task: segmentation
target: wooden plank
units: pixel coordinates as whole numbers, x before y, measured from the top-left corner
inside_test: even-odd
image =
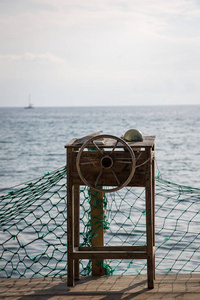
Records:
[[[94,165],[97,167],[100,166],[100,160],[102,156],[102,154],[98,151],[91,151],[93,152],[88,151],[84,151],[82,152],[81,161],[82,163],[86,163],[94,161]],[[128,152],[116,150],[111,155],[114,160],[120,159],[120,161],[123,157],[125,161],[126,160],[130,159],[130,155]],[[135,157],[137,161],[137,165],[139,165],[146,161],[146,155],[145,151],[141,150],[142,151],[134,151]],[[73,164],[76,165],[76,160],[78,153],[78,151],[74,151],[73,154]],[[104,150],[104,155],[110,155],[110,151],[105,149]],[[99,159],[99,163],[95,161]],[[88,166],[87,164],[86,167]]]
[[[127,186],[141,187],[145,187],[145,173],[140,173],[136,171],[133,177]],[[116,180],[113,175],[105,175],[100,178],[99,179],[99,185],[102,186],[116,186]],[[76,185],[85,186],[85,183],[81,180],[76,171],[74,171],[73,174],[73,183]],[[121,181],[123,182],[126,180],[127,176],[123,176],[126,174],[120,173],[118,174],[117,174]],[[90,176],[90,178],[91,182],[95,182],[95,179],[97,178],[98,174],[96,174],[96,177],[94,174]]]
[[[78,247],[74,250],[79,251],[144,251],[142,252],[146,251],[147,253],[147,246],[96,246],[94,247]]]
[[[147,259],[147,252],[145,251],[139,251],[141,252],[135,251],[113,251],[107,250],[109,251],[75,251],[73,252],[73,256],[74,258],[85,259]]]
[[[100,164],[101,156],[98,151],[87,151],[82,154],[81,164],[80,168],[83,175],[89,183],[94,185],[95,182],[102,169]],[[125,182],[129,176],[131,172],[131,165],[127,164],[119,164],[115,163],[115,159],[117,161],[123,158],[125,160],[129,158],[130,160],[130,155],[123,151],[116,151],[113,155],[114,164],[112,168],[120,182],[121,183]],[[140,151],[142,152],[136,153],[136,160],[137,160],[135,172],[132,179],[128,185],[128,186],[132,186],[145,187],[145,170],[146,156],[144,151]],[[117,186],[118,184],[115,177],[113,175],[112,171],[108,169],[109,170],[104,170],[98,181],[98,186]],[[80,178],[77,171],[76,167],[74,167],[72,175],[73,184],[85,185]],[[77,166],[76,165],[76,160],[78,152],[73,152],[73,166]],[[90,162],[96,162],[91,164]]]
[[[156,136],[143,136],[143,141],[139,142],[130,142],[127,144],[131,145],[129,146],[135,149],[138,148],[138,149],[144,147],[148,148],[152,148],[155,141]],[[116,141],[116,140],[109,139],[105,139],[105,140],[102,144],[98,145],[102,148],[108,148],[113,147]],[[76,144],[76,139],[73,139],[65,145],[65,148],[76,148],[76,147],[80,148],[83,144],[83,142],[79,143],[81,144]],[[122,144],[118,143],[117,148],[118,148],[122,147]],[[91,145],[92,147],[94,146],[92,145]]]
[[[104,230],[103,225],[104,219],[103,198],[103,193],[95,191],[92,189],[90,189],[91,193],[91,242],[92,246],[104,246]],[[100,257],[95,257],[99,259],[92,259],[92,275],[95,276],[101,276],[105,274],[103,266],[102,267],[103,261]],[[86,257],[89,258],[95,258],[93,257]]]

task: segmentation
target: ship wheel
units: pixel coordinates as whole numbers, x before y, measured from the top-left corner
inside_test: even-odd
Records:
[[[112,135],[108,135],[98,135],[89,139],[83,144],[78,153],[76,161],[76,166],[79,176],[84,183],[95,191],[107,193],[116,191],[126,186],[131,180],[134,174],[135,170],[135,156],[133,151],[129,145],[122,139],[118,137]],[[113,178],[116,183],[114,187],[109,187],[105,185],[106,188],[99,186],[99,182],[104,176],[110,174],[108,175],[113,177]],[[120,176],[116,174],[116,169],[121,167],[119,166],[128,167],[128,175],[125,179],[121,180]],[[104,144],[102,141],[106,139],[113,140],[110,144],[113,146],[108,146],[108,144]],[[122,155],[119,156],[115,155],[118,150],[123,148]],[[94,171],[96,175],[91,181],[91,175]],[[90,155],[87,151],[87,157],[84,155],[87,150],[92,152]],[[87,166],[87,172],[82,171],[83,167],[86,168]],[[93,155],[92,151],[96,151],[95,156]]]

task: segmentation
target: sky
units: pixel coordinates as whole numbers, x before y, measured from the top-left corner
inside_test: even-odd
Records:
[[[127,105],[171,105],[200,104],[200,0],[0,0],[0,106],[26,106],[30,95],[34,106],[84,106]]]

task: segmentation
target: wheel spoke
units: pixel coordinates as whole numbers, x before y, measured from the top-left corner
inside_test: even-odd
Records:
[[[121,160],[116,161],[119,163],[132,164],[132,161],[127,161],[123,160],[125,161]]]
[[[99,180],[100,176],[101,178],[102,171],[103,170],[101,170],[97,178],[96,177],[95,185],[96,187]]]
[[[101,154],[103,154],[103,150],[99,148],[97,144],[93,141],[92,142],[97,149]]]
[[[113,153],[116,148],[117,145],[119,141],[117,140],[111,152],[111,155]]]
[[[118,163],[131,164],[132,164],[132,159],[130,158],[123,157],[125,158],[115,158],[115,161]]]
[[[131,160],[132,162],[131,156],[130,158],[128,157],[118,157],[114,159],[117,160]]]
[[[95,161],[81,162],[80,161],[80,165],[86,165],[98,163],[98,161],[96,159]]]
[[[116,174],[112,169],[112,172],[116,180],[118,185],[120,184],[119,180],[116,175]]]

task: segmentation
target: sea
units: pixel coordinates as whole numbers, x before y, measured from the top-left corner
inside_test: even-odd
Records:
[[[121,137],[128,130],[133,128],[141,131],[144,136],[152,135],[156,135],[155,157],[156,155],[156,174],[162,174],[162,178],[169,181],[180,184],[193,187],[200,188],[200,105],[165,106],[122,106],[90,107],[36,107],[32,109],[16,108],[0,108],[0,190],[14,186],[34,179],[43,175],[47,172],[51,172],[65,165],[66,163],[66,153],[65,144],[75,137],[81,137],[101,130],[105,134],[109,134]]]
[[[9,189],[17,185],[23,187],[26,182],[42,176],[48,172],[52,172],[66,165],[66,151],[65,146],[71,139],[85,136],[94,132],[103,131],[104,134],[109,134],[119,137],[123,136],[128,129],[139,129],[144,136],[156,136],[155,152],[156,164],[156,175],[162,176],[162,179],[178,184],[200,189],[200,105],[175,106],[152,106],[72,107],[36,107],[32,109],[16,108],[0,108],[0,195],[6,194]],[[181,269],[182,272],[199,271],[200,267],[199,244],[200,240],[199,231],[199,198],[192,204],[188,198],[184,201],[179,201],[178,197],[172,198],[166,190],[166,199],[160,197],[156,198],[156,257],[157,271],[162,270],[176,272]],[[26,231],[18,233],[18,240],[10,240],[10,232],[6,233],[2,230],[0,234],[0,239],[5,247],[10,247],[10,252],[12,263],[8,265],[7,260],[8,253],[4,251],[5,258],[1,260],[0,270],[5,268],[7,273],[0,271],[0,276],[19,276],[18,272],[13,270],[13,265],[20,265],[18,255],[14,257],[13,253],[18,253],[19,249],[18,241],[27,241]],[[119,220],[114,219],[112,230],[117,232],[116,238],[120,238],[123,242],[128,236],[127,232],[120,234],[122,228],[131,228],[134,222],[121,224],[125,214],[129,216],[129,211],[132,206],[132,197],[126,195],[126,199],[117,211],[121,215]],[[46,257],[43,253],[43,244],[39,244],[40,238],[37,247],[31,246],[29,257],[35,256],[35,251],[41,258],[37,260],[45,265]],[[55,230],[49,222],[49,215],[47,214],[43,217],[43,222],[49,224],[45,239],[50,243],[55,244],[55,236],[51,237],[51,233]],[[123,262],[122,267],[132,274],[133,269],[137,271],[139,267],[136,263],[130,268]],[[135,231],[130,237],[131,241],[136,239],[143,238],[143,233]],[[115,206],[111,204],[111,209],[106,211],[110,216],[109,220],[113,219],[112,214],[116,215]],[[66,256],[57,267],[66,270]],[[28,234],[29,239],[35,240],[35,229]],[[57,235],[62,237],[63,233],[60,225],[57,229]],[[48,267],[54,269],[54,260],[50,259]],[[145,217],[142,213],[137,222],[145,222]],[[32,269],[26,269],[26,276],[32,276]],[[111,233],[108,232],[106,236],[110,239]],[[37,269],[37,263],[32,267]],[[62,239],[66,242],[65,235]],[[44,275],[49,274],[44,271]]]

